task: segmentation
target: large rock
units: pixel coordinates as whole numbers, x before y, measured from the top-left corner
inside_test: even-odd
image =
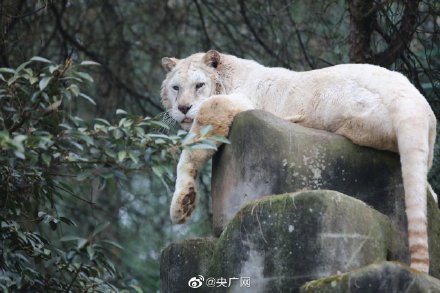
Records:
[[[162,251],[161,262],[161,292],[192,292],[197,289],[201,292],[299,292],[301,286],[306,282],[358,269],[370,264],[394,259],[403,244],[401,236],[388,217],[370,207],[361,201],[335,191],[317,190],[280,195],[267,196],[248,204],[239,211],[229,223],[219,239],[207,238],[190,239],[171,244]],[[309,292],[327,292],[328,286],[322,288],[314,285],[332,283],[325,279],[307,288],[315,290]],[[194,278],[200,279],[201,288],[191,289],[187,283]],[[241,278],[250,280],[249,288],[241,286]],[[218,287],[221,279],[232,282],[226,287]],[[368,283],[381,274],[372,276]],[[208,279],[215,282],[208,286]],[[425,276],[418,281],[422,285]],[[432,259],[432,263],[437,264],[437,259]],[[392,280],[401,280],[393,275]],[[360,292],[377,292],[373,290]]]
[[[241,113],[235,118],[229,135],[230,145],[225,145],[215,156],[213,162],[212,191],[214,231],[218,236],[229,221],[245,204],[262,196],[308,189],[324,189],[335,190],[362,200],[384,214],[391,216],[394,222],[401,224],[401,232],[406,233],[403,191],[399,158],[398,154],[355,145],[343,136],[319,130],[306,128],[284,120],[264,111],[254,110]]]
[[[214,227],[217,235],[223,232],[218,240],[208,239],[188,240],[172,244],[163,250],[161,260],[161,292],[247,292],[298,292],[305,282],[337,275],[308,285],[303,290],[317,290],[309,292],[344,292],[344,286],[363,282],[372,288],[408,289],[408,292],[427,292],[422,288],[430,288],[432,279],[402,267],[397,268],[386,265],[367,273],[371,278],[364,279],[364,275],[344,274],[348,279],[339,278],[340,273],[356,270],[372,263],[395,260],[408,263],[409,257],[407,246],[406,219],[404,207],[404,196],[398,155],[357,146],[341,136],[317,130],[309,129],[287,122],[261,111],[251,111],[240,114],[234,121],[230,136],[231,144],[222,148],[214,159],[212,192],[213,196]],[[430,272],[433,277],[440,277],[440,213],[433,200],[428,198],[428,211],[429,223],[428,228],[431,264]],[[202,287],[193,290],[187,285],[190,278],[203,276]],[[400,280],[414,280],[413,287],[398,287]],[[241,278],[249,279],[251,288],[241,287]],[[224,285],[223,280],[232,280],[231,286],[216,288],[219,283]],[[386,273],[392,274],[386,283],[378,283]],[[294,191],[300,192],[276,196],[264,196]],[[352,292],[389,292],[372,290]],[[332,285],[343,286],[334,291]],[[322,189],[337,190],[346,194]],[[434,285],[431,292],[438,292]]]
[[[215,243],[215,239],[211,238],[196,238],[173,243],[167,246],[161,253],[160,268],[161,292],[168,293],[180,293],[189,292],[188,282],[192,277],[196,277],[207,274],[208,266],[211,259]]]
[[[400,293],[404,292],[413,293],[436,293],[440,292],[440,280],[431,277],[425,274],[421,274],[414,271],[407,267],[397,263],[389,262],[374,264],[352,272],[309,282],[301,288],[301,293],[393,293]]]
[[[263,196],[303,190],[328,189],[338,191],[361,200],[389,217],[400,235],[399,244],[389,257],[409,264],[409,256],[407,244],[407,226],[399,156],[395,153],[373,149],[356,145],[342,136],[324,131],[307,128],[286,121],[263,111],[254,110],[240,113],[234,120],[229,137],[231,144],[221,148],[213,159],[212,200],[214,233],[218,236],[230,220],[244,205]],[[429,199],[429,239],[431,259],[431,275],[440,276],[440,227],[440,212],[430,196]]]
[[[245,206],[228,225],[216,244],[209,271],[209,276],[217,278],[249,277],[252,282],[248,292],[298,292],[301,285],[308,281],[361,267],[377,261],[384,261],[395,248],[396,231],[393,231],[391,222],[388,218],[360,201],[337,192],[321,190],[266,197]],[[244,292],[246,288],[240,287],[237,281],[227,291],[223,288],[218,292]]]

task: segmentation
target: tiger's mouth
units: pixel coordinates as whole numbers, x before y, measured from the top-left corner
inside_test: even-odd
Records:
[[[188,117],[184,118],[181,122],[182,123],[192,123],[193,121],[193,119]]]

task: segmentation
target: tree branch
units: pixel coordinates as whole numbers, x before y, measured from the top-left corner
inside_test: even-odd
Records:
[[[268,53],[278,61],[285,67],[289,67],[289,64],[283,60],[279,58],[278,54],[275,53],[260,37],[251,23],[246,13],[245,0],[240,0],[239,4],[240,6],[240,14],[241,14],[246,25],[255,39],[264,49],[267,53]]]
[[[348,0],[348,9],[350,13],[350,37],[351,45],[349,54],[351,62],[358,63],[366,63],[371,62],[372,53],[371,44],[371,38],[373,31],[373,26],[376,21],[376,13],[374,10],[374,1],[356,0]]]
[[[199,17],[203,31],[205,38],[206,41],[204,46],[204,50],[207,51],[212,48],[212,42],[208,34],[202,11],[200,6],[198,2],[198,0],[193,0],[196,6]]]
[[[418,7],[420,0],[411,0],[409,1],[405,1],[405,7],[401,21],[400,27],[395,31],[394,36],[389,42],[388,47],[383,51],[374,55],[373,58],[374,63],[386,67],[388,67],[395,62],[395,61],[405,50],[408,46],[411,41],[413,34],[414,34],[419,23],[417,22],[418,16]]]
[[[65,30],[61,20],[61,17],[59,13],[54,4],[53,3],[50,7],[56,19],[57,26],[58,30],[65,40],[66,40],[76,48],[82,52],[87,56],[97,62],[101,64],[102,67],[107,73],[116,83],[119,86],[124,89],[127,93],[136,98],[135,100],[140,108],[145,112],[149,112],[145,108],[140,101],[141,100],[145,101],[151,105],[155,110],[161,111],[163,110],[160,104],[154,102],[151,97],[143,95],[137,92],[131,88],[120,79],[110,68],[98,54],[89,50],[81,44],[72,36]]]

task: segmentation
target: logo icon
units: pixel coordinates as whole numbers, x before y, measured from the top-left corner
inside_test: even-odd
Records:
[[[192,277],[188,282],[188,286],[192,288],[198,288],[202,286],[203,285],[204,277],[201,275],[197,276],[199,277]]]

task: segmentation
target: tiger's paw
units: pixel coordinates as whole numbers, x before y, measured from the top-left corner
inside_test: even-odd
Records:
[[[176,188],[176,191],[174,193],[172,203],[170,209],[170,216],[173,223],[178,224],[182,224],[186,222],[190,217],[196,206],[196,196],[197,194],[195,186],[195,182],[191,182],[185,183],[183,188]]]

